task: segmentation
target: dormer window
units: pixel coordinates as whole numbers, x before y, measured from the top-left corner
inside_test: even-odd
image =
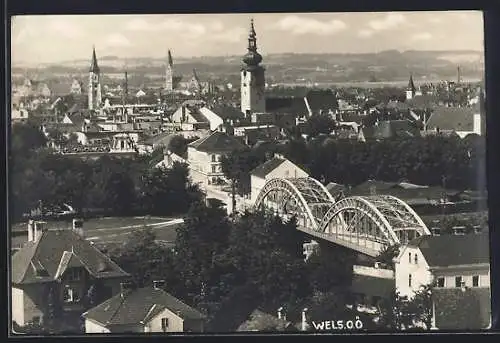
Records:
[[[71,268],[67,270],[65,274],[65,278],[69,281],[80,281],[82,278],[83,274],[83,270],[80,268]]]

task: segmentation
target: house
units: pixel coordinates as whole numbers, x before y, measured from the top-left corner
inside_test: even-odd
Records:
[[[199,110],[205,106],[205,103],[202,101],[192,100],[188,100],[183,102],[179,108],[175,111],[171,118],[172,122],[178,125],[179,128],[184,131],[193,131],[203,129],[212,129],[212,126],[218,127],[222,122],[222,120],[218,121],[217,120],[210,123],[209,119]]]
[[[440,106],[435,108],[430,115],[425,124],[425,131],[428,133],[432,132],[437,133],[455,133],[461,138],[463,138],[470,134],[485,135],[485,119],[479,103],[475,107],[448,107]]]
[[[255,309],[243,323],[237,328],[236,332],[270,332],[293,331],[297,331],[293,323],[287,320],[285,315],[282,313],[281,309],[278,310],[278,314],[279,315],[275,316],[259,309]]]
[[[491,312],[489,245],[489,235],[482,233],[477,234],[432,236],[428,235],[418,237],[402,247],[399,255],[395,260],[395,270],[396,288],[402,296],[412,297],[423,286],[433,284],[432,291],[434,302],[434,322],[435,326],[442,329],[447,328],[459,329],[463,328],[474,329],[486,328],[490,324]],[[468,314],[479,320],[476,327],[472,327],[464,321]],[[457,306],[467,296],[475,306],[469,305]]]
[[[153,287],[135,288],[131,285],[123,283],[120,293],[84,313],[85,333],[135,333],[198,332],[203,332],[205,316],[195,309],[187,305],[163,290],[161,281],[154,281]]]
[[[141,152],[145,153],[149,153],[153,151],[158,148],[167,148],[173,135],[173,134],[168,132],[164,132],[157,135],[155,135],[146,139],[138,144],[138,147]]]
[[[274,178],[300,178],[309,177],[308,173],[287,159],[279,155],[275,155],[274,157],[257,167],[251,173],[251,202],[255,203],[260,192],[264,187],[267,181]]]
[[[187,155],[187,160],[189,164],[191,177],[194,181],[203,185],[215,184],[224,178],[221,165],[222,157],[236,150],[244,148],[245,145],[236,138],[220,131],[216,131],[208,135],[188,144]]]
[[[27,109],[26,109],[22,106],[13,105],[11,112],[11,124],[20,123],[25,123],[27,122],[29,117],[29,113]]]
[[[393,270],[381,268],[377,264],[373,267],[358,265],[353,265],[353,276],[350,291],[353,296],[352,303],[359,312],[374,313],[383,300],[389,299],[393,294],[395,290],[395,278]]]
[[[120,289],[120,284],[130,276],[105,255],[83,238],[83,229],[74,223],[72,229],[46,229],[45,223],[30,221],[28,225],[28,240],[23,247],[12,256],[11,277],[12,321],[23,327],[29,323],[41,323],[46,317],[51,305],[49,299],[52,293],[54,303],[62,306],[64,317],[79,316],[84,310],[84,303],[87,295],[92,287],[97,292],[96,299],[101,301],[118,293]]]

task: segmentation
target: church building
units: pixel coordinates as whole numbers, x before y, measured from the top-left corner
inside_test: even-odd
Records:
[[[89,71],[88,99],[88,110],[97,110],[101,106],[102,102],[101,77],[95,50],[94,46],[91,64]]]
[[[244,65],[241,70],[241,112],[247,114],[258,113],[262,113],[266,112],[265,87],[265,68],[259,64],[262,62],[262,56],[257,51],[257,42],[253,19],[251,19],[250,31],[248,39],[248,51],[243,58]]]

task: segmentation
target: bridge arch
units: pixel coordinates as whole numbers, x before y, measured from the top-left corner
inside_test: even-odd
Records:
[[[318,181],[310,177],[289,179],[275,178],[267,181],[258,196],[254,204],[255,209],[265,207],[274,209],[278,214],[284,216],[295,215],[298,220],[298,229],[313,236],[333,242],[375,257],[386,246],[397,244],[404,244],[412,239],[422,235],[429,235],[430,231],[422,220],[409,205],[400,199],[390,195],[359,196],[345,197],[337,202],[327,189]]]

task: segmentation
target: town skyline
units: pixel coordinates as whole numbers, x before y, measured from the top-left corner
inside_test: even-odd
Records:
[[[483,36],[482,13],[478,11],[449,11],[445,12],[313,13],[246,14],[124,15],[21,16],[12,18],[11,65],[24,63],[35,64],[57,63],[88,58],[94,45],[98,56],[118,56],[122,58],[164,58],[169,48],[176,58],[229,56],[242,55],[246,50],[250,18],[254,18],[259,52],[268,55],[294,52],[299,54],[374,53],[387,50],[448,51],[468,50],[473,51],[483,51]],[[325,40],[335,42],[325,45]]]

